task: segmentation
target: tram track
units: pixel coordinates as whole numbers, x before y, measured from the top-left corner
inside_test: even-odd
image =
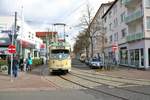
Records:
[[[146,93],[138,91],[130,90],[122,88],[117,88],[119,87],[112,86],[113,87],[112,89],[108,87],[111,86],[100,82],[94,81],[95,80],[99,79],[97,78],[91,77],[89,77],[94,79],[94,80],[89,79],[88,80],[89,76],[83,75],[81,75],[85,73],[80,74],[82,73],[78,74],[80,73],[74,73],[73,69],[71,73],[68,73],[68,75],[59,75],[55,78],[58,78],[61,82],[60,78],[61,79],[65,81],[69,84],[69,83],[72,84],[76,85],[85,89],[90,90],[94,92],[94,91],[98,93],[106,95],[112,97],[116,98],[118,100],[118,99],[121,100],[119,99],[124,100],[133,100],[132,98],[137,95],[142,98],[142,97],[147,98],[149,99],[143,99],[145,100],[149,100],[150,96],[150,94],[148,93]],[[48,78],[49,77],[48,74],[45,73],[46,69],[47,70],[46,68],[42,68],[41,71],[41,77],[44,77],[45,80],[49,82],[50,82],[51,85],[52,81],[57,88],[58,89],[64,89],[61,87],[57,87],[57,84]],[[76,81],[76,79],[74,80],[75,79],[70,77],[74,77],[78,78],[77,80],[79,79],[85,81],[83,82],[89,83],[89,82],[93,84],[99,84],[99,86],[97,85],[96,85],[92,87],[90,85],[86,85],[79,81]],[[100,89],[96,87],[98,86],[99,88],[100,85],[105,87],[107,88],[105,88]],[[120,93],[122,94],[120,95],[119,96],[119,91],[122,91]],[[120,90],[118,91],[116,93],[116,90]],[[117,82],[119,81],[114,81]],[[67,85],[66,82],[65,84]],[[138,99],[133,99],[136,100]],[[124,94],[125,92],[125,96]]]
[[[110,96],[123,100],[130,100],[130,99],[116,95],[110,93],[97,89],[92,88],[81,84],[77,82],[76,82],[64,77],[65,76],[59,76],[60,78],[72,83],[80,86],[87,89],[94,91],[99,93],[99,92],[104,94]]]
[[[51,85],[49,86],[53,86],[55,89],[61,89],[63,88],[59,86],[47,78],[46,75],[49,75],[50,73],[45,71],[49,70],[46,68],[48,67],[43,67],[45,68],[40,69],[40,73],[41,79],[43,79],[49,83]],[[46,72],[46,73],[45,74],[45,72]]]
[[[75,70],[83,73],[94,75],[104,76],[107,77],[121,79],[125,79],[131,81],[129,80],[133,81],[137,81],[142,82],[140,81],[145,82],[149,82],[150,84],[150,80],[142,79],[129,78],[123,77],[114,76],[103,74],[94,73],[86,71],[77,70],[77,68],[74,68]]]
[[[88,76],[82,74],[78,74],[78,75],[74,73],[70,72],[72,73],[68,73],[72,75],[83,79],[86,80],[96,83],[101,84],[107,86],[111,86],[117,89],[126,91],[134,93],[142,94],[145,95],[150,96],[150,93],[147,93],[139,91],[129,89],[125,88],[120,88],[116,86],[112,85],[105,84],[101,82],[90,80],[92,79],[88,79],[90,77],[95,79],[99,79],[106,80],[102,78],[99,78]],[[114,82],[118,82],[120,81],[116,81]],[[87,77],[88,77],[88,78],[84,78]],[[84,76],[86,77],[83,77]],[[110,80],[109,79],[109,81],[110,81]],[[123,82],[122,81],[122,83],[123,83]],[[129,82],[129,84],[130,84],[130,83]]]
[[[78,76],[73,75],[69,73],[69,75],[72,75],[68,77],[69,76],[58,76],[61,78],[67,81],[75,84],[90,90],[105,94],[111,96],[119,98],[123,100],[137,100],[137,99],[132,99],[137,96],[139,96],[137,97],[142,99],[138,99],[139,100],[143,100],[142,98],[144,98],[143,97],[147,99],[144,99],[144,100],[148,100],[150,99],[150,95],[146,93],[136,91],[132,90],[134,91],[126,89],[121,89],[116,87],[112,88],[110,88],[104,84],[102,84],[98,82],[89,80],[90,79],[86,79]],[[98,85],[106,88],[89,87],[91,86],[86,85],[85,86],[82,82],[76,81],[72,78],[70,77],[73,76],[81,79],[87,81],[87,83],[89,82],[93,82],[93,84],[100,84]]]
[[[92,77],[90,78],[100,79],[108,81],[117,82],[125,84],[129,84],[138,85],[150,85],[150,82],[149,81],[145,81],[131,80],[132,79],[129,80],[124,78],[123,80],[123,78],[111,77],[110,77],[106,75],[107,76],[104,75],[102,76],[98,74],[96,74],[85,72],[79,71],[81,72],[77,71],[73,70],[75,71],[72,71],[72,73],[79,74],[85,76]]]
[[[75,82],[66,78],[64,77],[66,76],[62,76],[60,75],[56,77],[62,78],[61,79],[73,84],[77,85],[84,88],[84,89],[88,89],[99,93],[103,93],[103,94],[117,98],[123,100],[128,100],[130,99],[126,98],[120,96],[114,95],[110,93],[108,93],[104,91],[92,88],[85,85],[83,85],[77,82]],[[42,68],[40,71],[40,73],[41,77],[42,77],[48,82],[51,84],[51,81],[50,80],[46,78],[45,71],[46,68]],[[60,89],[62,89],[61,87]],[[55,83],[54,82],[54,84],[55,84]]]

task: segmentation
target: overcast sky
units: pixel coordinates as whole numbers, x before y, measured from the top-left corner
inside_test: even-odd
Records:
[[[45,29],[49,26],[46,25],[48,25],[60,22],[63,23],[67,24],[70,28],[71,26],[69,33],[70,31],[70,36],[71,38],[75,36],[76,35],[78,30],[73,27],[73,26],[77,25],[79,21],[79,17],[81,17],[81,12],[85,9],[85,5],[86,5],[88,1],[92,9],[93,7],[94,12],[96,12],[99,7],[100,7],[101,3],[105,3],[113,0],[0,0],[0,15],[14,15],[14,12],[17,11],[19,16],[21,16],[21,12],[23,11],[24,19],[29,23],[37,29]],[[23,10],[22,8],[23,5]]]

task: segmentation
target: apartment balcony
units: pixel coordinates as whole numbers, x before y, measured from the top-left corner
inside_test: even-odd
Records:
[[[135,6],[139,3],[143,1],[140,0],[122,0],[122,4],[123,4],[127,7],[131,7]]]
[[[124,5],[128,5],[131,1],[134,1],[132,0],[122,0],[122,2]]]
[[[144,38],[144,33],[141,32],[141,33],[132,34],[127,36],[127,42],[135,41],[140,39]]]
[[[127,23],[127,24],[131,22],[135,21],[143,17],[144,14],[143,14],[142,10],[138,10],[130,14],[125,17],[125,23]]]

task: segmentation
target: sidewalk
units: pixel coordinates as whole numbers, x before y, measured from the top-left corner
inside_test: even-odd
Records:
[[[13,80],[13,82],[11,82],[11,80],[10,76],[9,76],[5,73],[0,73],[0,91],[26,91],[31,90],[29,91],[34,90],[32,91],[37,90],[55,90],[57,87],[56,88],[55,84],[48,82],[45,80],[39,75],[31,74],[33,72],[29,73],[19,72],[19,74],[18,78]]]
[[[99,71],[98,69],[98,71],[96,70],[98,73],[111,76],[120,77],[128,78],[139,79],[143,79],[150,80],[150,70],[141,70],[128,67],[119,67],[119,68],[108,71],[104,71],[103,69],[103,71]]]

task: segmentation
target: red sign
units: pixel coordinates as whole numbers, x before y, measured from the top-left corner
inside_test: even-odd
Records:
[[[117,49],[118,48],[116,44],[113,44],[112,46],[112,50],[114,53]]]
[[[16,53],[16,46],[14,45],[9,45],[8,48],[8,52],[11,53]]]
[[[41,44],[40,47],[42,49],[46,48],[46,45],[45,44]]]

